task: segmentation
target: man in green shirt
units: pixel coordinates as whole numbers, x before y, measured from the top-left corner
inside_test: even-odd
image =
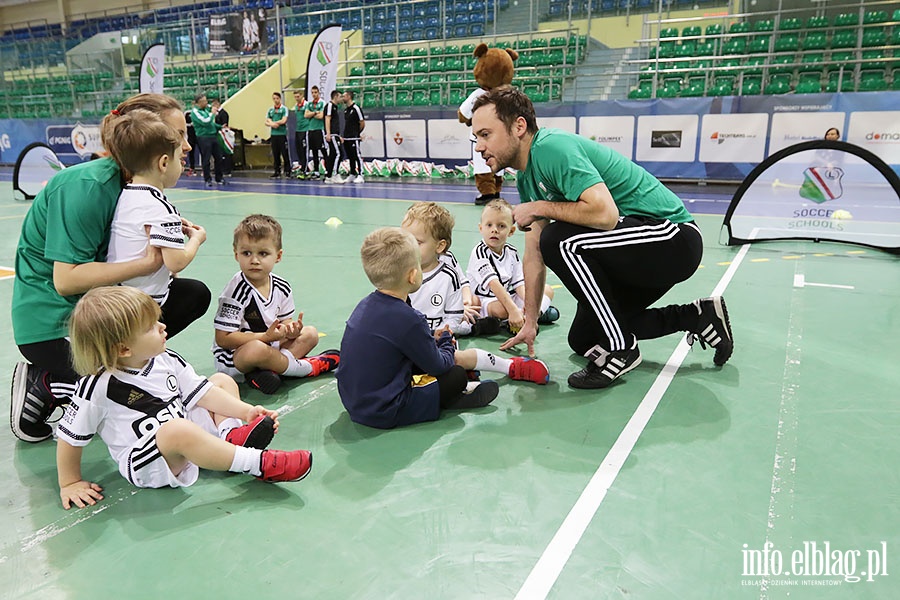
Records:
[[[319,155],[325,161],[324,117],[325,103],[321,98],[318,86],[312,86],[311,91],[312,98],[306,102],[304,114],[307,120],[306,146],[308,154],[312,157],[312,170],[310,174],[310,178],[319,178]]]
[[[305,115],[305,111],[307,103],[302,91],[297,90],[294,92],[295,104],[295,108],[291,110],[295,112],[296,124],[294,140],[295,154],[295,161],[292,166],[292,175],[296,175],[298,179],[305,179],[306,175],[308,159],[307,148],[307,134],[309,122]]]
[[[218,131],[223,127],[216,123],[216,114],[210,110],[207,95],[200,93],[195,96],[194,105],[191,111],[191,118],[200,152],[203,175],[207,187],[213,187],[210,166],[211,159],[214,163],[215,182],[220,185],[224,184],[223,173],[223,164],[224,160],[218,141]]]
[[[568,337],[570,348],[589,359],[585,368],[569,376],[568,385],[578,388],[604,388],[642,362],[637,339],[650,339],[682,331],[715,349],[714,364],[723,365],[733,353],[733,339],[724,301],[721,297],[700,299],[688,304],[649,308],[677,283],[688,279],[698,268],[702,254],[702,236],[681,200],[644,169],[613,150],[582,137],[557,129],[538,129],[533,106],[527,95],[516,89],[494,90],[476,100],[471,121],[477,149],[495,174],[508,167],[518,169],[517,184],[521,202],[514,210],[514,220],[526,233],[526,248],[523,263],[526,290],[524,327],[500,349],[524,342],[533,356],[538,313],[548,265],[579,303]]]
[[[283,161],[286,175],[290,167],[290,160],[286,141],[287,133],[286,125],[288,118],[288,110],[282,103],[282,96],[278,91],[272,94],[273,107],[268,109],[265,122],[266,127],[271,128],[271,133],[270,140],[274,163],[274,172],[269,178],[276,178],[281,177]]]

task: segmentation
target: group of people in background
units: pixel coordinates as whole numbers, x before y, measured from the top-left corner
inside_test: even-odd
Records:
[[[212,173],[215,173],[215,185],[225,185],[225,177],[230,177],[233,169],[233,159],[231,151],[226,152],[223,146],[228,143],[229,136],[233,147],[233,135],[230,131],[229,115],[216,97],[210,102],[206,94],[200,93],[194,97],[194,106],[185,113],[188,139],[191,149],[186,157],[187,175],[193,177],[198,158],[206,186],[213,187]]]
[[[300,90],[294,92],[295,107],[288,110],[279,91],[272,94],[273,107],[268,109],[264,124],[270,128],[270,140],[273,157],[273,172],[269,178],[292,177],[299,179],[321,179],[326,183],[364,183],[360,147],[361,135],[365,127],[365,117],[361,107],[354,102],[355,92],[333,90],[327,102],[323,100],[318,85],[310,89],[311,98],[307,99]],[[294,145],[296,160],[290,161],[287,125],[290,111],[295,115]],[[348,174],[345,180],[340,176],[338,169],[343,157],[348,160]],[[339,110],[344,105],[342,120]]]

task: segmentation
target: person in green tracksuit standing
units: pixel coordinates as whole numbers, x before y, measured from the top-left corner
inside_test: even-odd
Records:
[[[287,130],[286,125],[288,118],[288,110],[282,103],[282,97],[280,92],[272,93],[273,107],[268,109],[265,123],[266,127],[271,128],[271,133],[270,140],[272,149],[274,164],[274,172],[269,178],[276,178],[281,177],[282,167],[283,160],[285,172],[289,169],[290,163],[286,139]]]
[[[319,177],[319,155],[325,161],[324,117],[325,103],[321,98],[319,88],[314,85],[311,89],[312,97],[306,104],[304,113],[307,119],[307,139],[306,144],[308,153],[312,158],[312,170],[310,174],[311,179]]]
[[[295,106],[294,110],[296,118],[296,124],[294,140],[295,154],[295,160],[292,166],[292,174],[296,175],[298,179],[306,179],[306,174],[308,161],[306,140],[309,123],[305,116],[305,112],[307,103],[302,91],[294,90]]]
[[[191,118],[200,151],[201,163],[204,179],[207,187],[213,186],[210,168],[210,159],[214,161],[215,182],[220,185],[224,185],[223,172],[223,157],[218,141],[218,131],[222,126],[216,123],[216,114],[210,110],[207,95],[200,93],[195,96],[194,105],[191,111]]]

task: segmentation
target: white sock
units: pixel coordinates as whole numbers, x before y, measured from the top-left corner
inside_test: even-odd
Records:
[[[511,364],[511,360],[499,357],[493,354],[483,350],[475,349],[476,355],[476,364],[475,369],[485,371],[496,372],[508,375]]]
[[[464,393],[470,393],[476,389],[481,383],[481,381],[472,381],[468,382],[465,390]]]
[[[242,426],[243,422],[236,418],[226,418],[219,424],[218,429],[218,434],[220,438],[225,439],[228,433],[234,428]]]
[[[260,469],[261,461],[261,455],[264,450],[235,446],[235,452],[232,466],[228,469],[230,472],[241,473],[257,476],[262,474]]]
[[[292,377],[304,377],[308,375],[312,372],[312,365],[306,359],[298,359],[289,351],[285,349],[281,349],[281,353],[288,359],[288,365],[283,374],[284,375]]]
[[[551,299],[547,296],[545,294],[542,298],[539,315],[545,312],[549,307],[551,303]]]

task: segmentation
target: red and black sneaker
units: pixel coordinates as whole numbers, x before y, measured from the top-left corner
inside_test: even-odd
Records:
[[[280,482],[299,481],[306,477],[312,469],[312,454],[306,450],[285,451],[279,450],[264,450],[261,455],[260,464],[261,475],[256,478],[268,482]]]
[[[268,446],[275,434],[275,421],[270,417],[265,415],[261,415],[248,424],[231,429],[226,435],[225,440],[232,444],[249,448],[264,449]]]
[[[280,387],[282,383],[281,377],[276,373],[270,370],[261,370],[257,369],[245,375],[245,381],[252,387],[268,395],[274,394]]]
[[[312,365],[312,371],[309,376],[314,377],[337,369],[340,363],[340,351],[335,349],[329,349],[318,355],[305,358]]]

